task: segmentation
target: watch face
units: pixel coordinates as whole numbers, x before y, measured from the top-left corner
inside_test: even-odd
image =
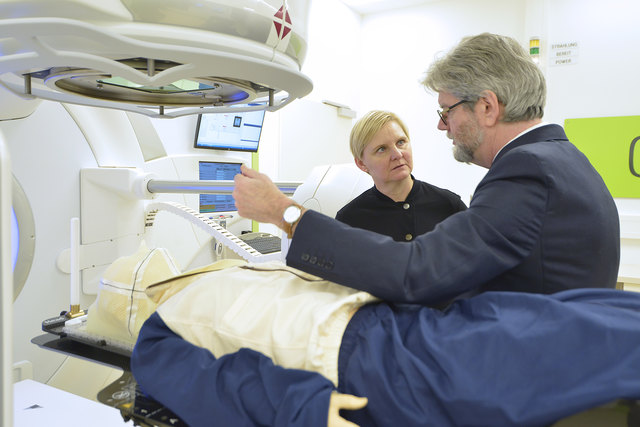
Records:
[[[296,221],[300,216],[301,214],[301,210],[298,206],[294,205],[291,205],[285,209],[283,216],[283,219],[288,223],[292,223]]]

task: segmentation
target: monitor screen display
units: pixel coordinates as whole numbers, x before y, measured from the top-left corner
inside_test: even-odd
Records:
[[[257,152],[265,114],[265,110],[260,110],[256,111],[249,111],[216,113],[200,114],[197,121],[194,145],[195,148],[199,148],[251,152]]]
[[[241,163],[231,162],[205,161],[199,161],[199,180],[233,180],[235,175],[240,173]],[[231,212],[236,211],[235,201],[231,195],[199,194],[199,213],[210,213]]]

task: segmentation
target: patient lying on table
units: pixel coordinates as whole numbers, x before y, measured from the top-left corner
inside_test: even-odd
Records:
[[[226,261],[148,287],[147,294],[159,306],[142,328],[132,358],[132,372],[143,390],[175,412],[192,427],[203,425],[327,425],[330,396],[333,391],[369,398],[366,408],[343,415],[361,425],[435,425],[547,425],[561,418],[621,398],[640,399],[640,294],[605,289],[573,290],[552,295],[494,292],[455,302],[446,311],[381,302],[370,295],[331,283],[278,263],[260,264]]]

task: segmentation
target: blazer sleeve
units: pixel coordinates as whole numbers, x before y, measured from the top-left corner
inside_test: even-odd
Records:
[[[390,238],[363,230],[350,228],[316,212],[308,211],[299,222],[286,259],[289,265],[340,284],[368,292],[387,301],[402,303],[437,304],[474,289],[517,265],[531,253],[539,238],[545,217],[549,184],[537,159],[524,153],[514,153],[491,170],[479,184],[469,208],[449,217],[437,225],[433,231],[417,237],[413,242],[395,242]]]
[[[193,345],[171,331],[156,312],[143,325],[131,359],[131,367],[134,377],[143,391],[171,410],[191,427],[210,426],[248,426],[261,425],[286,426],[327,426],[329,401],[333,386],[330,381],[316,373],[299,370],[287,369],[274,365],[268,357],[249,349],[244,349],[217,359],[207,350]]]

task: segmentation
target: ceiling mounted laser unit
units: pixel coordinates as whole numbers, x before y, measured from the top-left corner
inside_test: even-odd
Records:
[[[155,117],[173,117],[197,113],[259,109],[276,110],[312,91],[312,83],[300,70],[306,54],[307,25],[310,0],[144,0],[0,0],[0,80],[0,85],[24,99],[42,99],[132,111]],[[257,101],[266,101],[266,106],[248,106]]]

